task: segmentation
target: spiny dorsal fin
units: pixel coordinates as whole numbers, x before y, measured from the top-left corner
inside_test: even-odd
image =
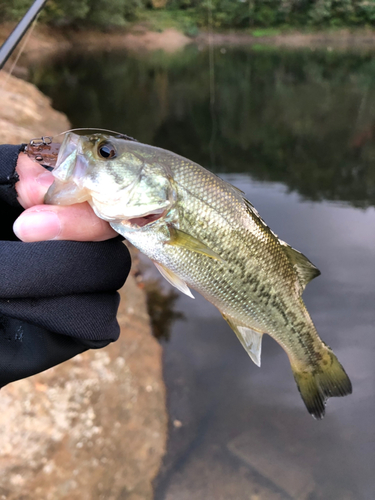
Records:
[[[267,226],[267,225],[260,216],[257,210],[254,206],[250,201],[243,197],[243,200],[246,206],[247,210],[261,220],[264,225]]]
[[[261,362],[261,353],[262,333],[257,332],[254,330],[247,327],[237,325],[230,319],[226,315],[222,313],[223,318],[227,321],[229,325],[235,333],[236,335],[254,363],[260,368]]]
[[[194,237],[170,225],[170,229],[171,239],[166,243],[168,244],[185,248],[191,251],[199,253],[207,256],[216,260],[225,261],[218,254],[209,248],[206,244]]]
[[[194,299],[195,298],[192,294],[189,288],[185,282],[174,273],[170,270],[161,264],[154,261],[154,263],[156,267],[164,278],[172,285],[185,294]]]
[[[250,201],[243,197],[243,200],[245,204],[248,213],[253,216],[257,218],[266,229],[276,238],[278,238],[277,234],[275,234],[273,230],[271,230],[267,224],[262,218],[259,214],[257,210],[252,204]]]
[[[306,285],[313,279],[321,274],[319,270],[310,262],[308,258],[298,251],[293,248],[282,240],[279,240],[280,243],[290,262],[294,268],[296,272],[301,286],[303,291]]]
[[[245,195],[244,191],[243,191],[237,187],[231,184],[230,184],[233,189],[239,194],[243,197],[244,193]]]

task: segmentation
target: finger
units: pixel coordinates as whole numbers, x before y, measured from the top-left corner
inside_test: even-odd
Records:
[[[68,206],[37,205],[24,211],[15,222],[13,228],[14,232],[19,239],[25,242],[32,242],[48,240],[98,241],[102,241],[108,239],[118,236],[108,223],[95,215],[88,203],[82,203]]]
[[[28,208],[43,203],[44,196],[48,188],[52,183],[54,179],[53,175],[47,170],[40,165],[28,158],[25,154],[21,153],[18,158],[16,169],[20,180],[15,185],[18,196],[18,200],[23,208]]]

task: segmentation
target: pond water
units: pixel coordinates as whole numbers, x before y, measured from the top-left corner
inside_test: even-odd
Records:
[[[163,341],[170,428],[168,450],[155,487],[155,500],[289,500],[373,500],[375,496],[375,437],[374,424],[375,402],[375,208],[375,53],[360,54],[304,51],[284,52],[257,47],[240,49],[219,46],[212,51],[192,46],[173,56],[160,53],[137,55],[124,52],[87,54],[73,54],[32,70],[33,81],[53,99],[53,105],[66,113],[75,127],[101,127],[123,132],[139,139],[189,157],[241,188],[272,229],[284,240],[308,256],[323,274],[307,286],[303,298],[322,338],[333,348],[354,383],[352,396],[330,399],[324,421],[314,421],[307,413],[296,388],[285,352],[271,339],[265,335],[261,369],[255,367],[217,310],[198,295],[195,301],[180,295],[173,306],[185,316],[172,324],[168,341]]]

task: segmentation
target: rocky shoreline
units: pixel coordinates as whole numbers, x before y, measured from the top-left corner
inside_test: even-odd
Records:
[[[64,114],[53,109],[49,98],[44,95],[32,84],[1,71],[0,76],[0,143],[3,144],[7,143],[12,144],[27,143],[33,138],[49,135],[53,136],[61,132],[70,128],[70,122]]]
[[[102,350],[88,351],[67,362],[33,377],[10,384],[0,391],[0,499],[15,500],[90,500],[126,498],[130,500],[152,500],[152,481],[158,472],[165,449],[167,434],[166,398],[162,370],[162,348],[152,334],[144,290],[138,285],[135,265],[122,290],[118,318],[121,329],[120,339]],[[67,117],[51,108],[50,100],[31,84],[0,71],[0,142],[18,144],[43,135],[53,135],[71,127]]]

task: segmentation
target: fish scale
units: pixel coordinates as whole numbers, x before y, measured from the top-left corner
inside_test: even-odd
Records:
[[[85,196],[98,216],[110,222],[111,226],[152,260],[166,279],[186,294],[191,295],[189,287],[195,289],[218,308],[254,362],[260,366],[261,341],[263,333],[267,333],[281,345],[288,355],[298,388],[309,412],[316,418],[322,418],[327,397],[347,395],[351,392],[350,380],[330,348],[320,339],[302,300],[301,295],[307,283],[320,273],[307,258],[279,239],[268,227],[241,191],[197,164],[168,151],[100,133],[78,137],[71,131],[66,136],[61,147],[61,160],[54,171],[56,179],[46,195],[46,203],[69,204]],[[101,148],[105,146],[106,155],[101,156]]]
[[[268,297],[272,296],[272,281],[263,273],[262,279],[260,275],[262,271],[256,258],[250,259],[248,250],[239,234],[225,221],[215,213],[215,209],[203,211],[199,208],[204,204],[198,199],[189,197],[192,205],[191,210],[185,211],[185,216],[181,221],[181,229],[204,242],[223,257],[226,265],[214,262],[208,257],[197,255],[182,249],[170,249],[167,254],[174,252],[166,263],[168,267],[174,266],[173,270],[183,278],[186,282],[216,305],[221,311],[237,320],[244,326],[249,326],[261,331],[272,334],[279,330],[277,322],[273,325],[269,320],[270,315],[268,310],[263,307]],[[204,214],[207,219],[207,225],[210,221],[217,231],[209,238],[204,237],[207,231],[194,224],[194,215],[193,220],[189,220],[189,214],[196,214],[198,212],[204,221]],[[276,248],[275,252],[267,253],[262,266],[272,268],[271,264],[275,262]],[[263,296],[256,294],[261,280],[267,291]],[[264,238],[264,245],[268,244],[267,238]],[[294,272],[290,270],[288,275],[293,276]],[[186,255],[180,256],[181,250]],[[283,260],[282,254],[278,260]]]
[[[189,194],[208,205],[212,210],[210,216],[214,217],[215,213],[221,214],[230,225],[242,233],[242,239],[244,230],[250,231],[244,236],[253,254],[255,250],[258,255],[258,260],[265,259],[265,268],[269,269],[276,260],[272,250],[277,251],[278,240],[256,213],[249,216],[249,205],[245,204],[240,192],[235,188],[196,164],[185,162],[176,162],[172,167],[176,183],[181,185],[186,192],[183,202],[192,204],[194,200],[189,200]],[[280,270],[290,272],[284,254],[279,254],[279,260],[276,264]],[[202,220],[205,213],[204,206],[192,206],[190,210],[193,214],[199,213]],[[254,238],[257,244],[263,240],[265,245],[270,245],[274,247],[265,254],[260,250],[259,245],[254,245]],[[205,224],[201,237],[208,237]],[[180,223],[186,224],[187,213]],[[296,279],[293,270],[290,279]],[[193,220],[192,228],[196,225]]]

